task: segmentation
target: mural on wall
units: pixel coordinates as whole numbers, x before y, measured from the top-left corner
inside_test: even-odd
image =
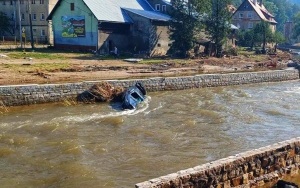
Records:
[[[81,37],[85,37],[85,16],[62,16],[61,18],[63,30],[62,31],[62,37],[68,37],[72,38]]]

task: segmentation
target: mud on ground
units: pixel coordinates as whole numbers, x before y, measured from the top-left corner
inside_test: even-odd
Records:
[[[53,83],[78,82],[85,81],[105,80],[116,79],[142,78],[155,77],[176,76],[191,75],[207,73],[222,73],[246,71],[261,71],[273,69],[281,69],[286,68],[286,64],[291,57],[289,53],[285,52],[280,52],[276,55],[243,55],[219,58],[205,57],[190,59],[155,59],[153,63],[148,59],[138,62],[128,62],[121,59],[103,59],[96,55],[74,54],[60,54],[56,56],[35,57],[34,54],[26,53],[16,54],[9,52],[0,52],[0,85],[36,84]]]

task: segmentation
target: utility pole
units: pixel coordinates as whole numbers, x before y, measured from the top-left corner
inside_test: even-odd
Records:
[[[23,48],[22,36],[22,32],[21,27],[22,29],[21,20],[22,20],[21,15],[20,7],[21,5],[20,0],[18,0],[18,7],[19,21],[19,27],[20,41],[21,48]]]
[[[34,48],[34,43],[33,36],[32,21],[31,10],[31,6],[29,0],[28,0],[29,8],[29,15],[30,27],[30,31],[31,43],[31,47],[33,51]]]

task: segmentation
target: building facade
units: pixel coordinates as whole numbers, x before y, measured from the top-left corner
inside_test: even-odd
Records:
[[[10,19],[11,27],[11,31],[3,34],[9,36],[15,36],[19,39],[21,35],[23,39],[29,41],[31,37],[30,22],[31,17],[32,32],[34,41],[40,43],[50,43],[53,39],[51,35],[52,30],[51,25],[46,19],[58,0],[0,0],[0,12],[2,12]]]
[[[147,0],[129,0],[125,1],[115,0],[107,0],[100,2],[97,0],[59,0],[53,10],[49,15],[48,20],[52,21],[54,41],[54,47],[62,49],[90,50],[95,51],[101,54],[107,54],[113,51],[114,47],[117,47],[119,52],[125,52],[142,53],[151,56],[158,56],[165,55],[169,48],[169,23],[170,17],[167,15],[155,10]]]
[[[170,14],[173,9],[171,3],[171,1],[161,0],[148,0],[149,4],[153,7],[155,11],[157,11],[161,12],[165,14]]]
[[[262,0],[244,0],[243,2],[237,9],[234,13],[232,17],[232,23],[236,26],[241,30],[248,30],[254,28],[255,24],[259,23],[262,21],[268,22],[272,31],[275,32],[277,23],[275,20],[273,15],[264,7],[263,2]]]

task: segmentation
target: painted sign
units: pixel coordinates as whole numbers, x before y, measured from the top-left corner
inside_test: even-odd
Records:
[[[62,37],[76,38],[77,37],[85,37],[85,16],[63,16],[61,17],[62,25],[62,29],[63,27],[62,33]]]

